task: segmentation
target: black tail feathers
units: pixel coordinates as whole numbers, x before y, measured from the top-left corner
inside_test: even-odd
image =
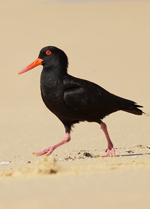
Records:
[[[138,108],[143,108],[143,106],[139,105],[137,105],[134,101],[133,104],[130,105],[122,109],[122,110],[133,114],[140,115],[144,114],[144,112],[140,109]]]
[[[120,105],[119,105],[121,110],[131,113],[136,115],[140,115],[145,114],[141,109],[138,108],[143,108],[143,106],[137,104],[136,102],[129,100],[119,97],[117,98],[119,99],[117,99]]]

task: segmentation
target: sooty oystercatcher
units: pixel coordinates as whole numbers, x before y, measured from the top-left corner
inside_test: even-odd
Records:
[[[70,134],[72,125],[81,121],[95,122],[100,124],[101,128],[104,132],[108,143],[108,148],[105,155],[101,157],[106,157],[111,154],[115,157],[115,150],[112,143],[108,133],[106,124],[101,120],[106,116],[110,114],[119,110],[125,111],[134,114],[138,115],[142,115],[143,111],[139,109],[140,105],[138,105],[133,101],[122,98],[110,93],[101,87],[96,84],[89,81],[77,78],[72,76],[67,73],[68,63],[68,59],[65,53],[61,50],[53,46],[49,46],[42,48],[37,59],[18,73],[21,74],[39,65],[43,65],[43,69],[41,75],[41,80],[40,82],[42,99],[49,110],[55,114],[60,120],[63,124],[65,128],[66,134],[65,138],[60,142],[41,151],[33,153],[37,156],[43,155],[44,154],[49,155],[58,147],[70,141],[71,139]]]

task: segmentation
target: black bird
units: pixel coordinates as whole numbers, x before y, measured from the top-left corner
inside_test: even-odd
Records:
[[[134,114],[138,115],[142,115],[143,111],[139,109],[140,105],[138,105],[133,101],[122,98],[110,93],[101,87],[96,84],[89,81],[73,77],[67,73],[68,63],[68,59],[66,55],[63,51],[56,47],[52,46],[49,46],[42,48],[37,59],[18,73],[21,74],[39,65],[43,65],[43,70],[42,70],[40,83],[41,89],[41,95],[44,102],[48,109],[56,115],[60,120],[63,124],[65,128],[66,134],[65,138],[60,142],[41,151],[33,153],[37,156],[43,155],[44,154],[49,155],[58,147],[70,141],[71,139],[70,134],[72,125],[81,121],[95,122],[99,123],[106,137],[108,144],[108,148],[105,155],[101,157],[106,157],[111,154],[115,157],[115,150],[111,141],[108,133],[106,124],[101,120],[106,116],[112,113],[120,110],[128,112]]]

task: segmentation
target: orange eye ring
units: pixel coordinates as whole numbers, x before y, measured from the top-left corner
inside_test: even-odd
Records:
[[[50,55],[51,53],[50,49],[49,51],[48,49],[46,52],[46,55]]]

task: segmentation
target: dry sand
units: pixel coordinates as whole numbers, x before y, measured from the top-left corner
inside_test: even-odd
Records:
[[[69,73],[75,76],[87,79],[97,83],[112,93],[131,99],[144,106],[144,112],[150,113],[150,1],[106,1],[92,2],[68,1],[28,0],[24,1],[17,0],[0,2],[0,47],[1,66],[0,75],[0,93],[1,97],[0,108],[0,126],[1,130],[0,149],[0,162],[9,162],[9,164],[0,166],[0,209],[10,208],[15,209],[34,208],[38,209],[45,208],[77,209],[121,208],[149,208],[150,200],[150,183],[149,179],[150,173],[150,117],[142,116],[141,117],[121,112],[115,113],[104,119],[108,126],[109,131],[117,153],[116,158],[98,158],[99,155],[104,154],[107,144],[103,133],[97,124],[81,123],[73,129],[71,142],[55,150],[51,157],[34,157],[31,152],[38,151],[63,139],[64,135],[64,127],[56,117],[45,108],[40,96],[39,82],[41,66],[20,76],[16,74],[24,67],[36,59],[41,48],[48,45],[54,45],[64,50],[69,58]]]

